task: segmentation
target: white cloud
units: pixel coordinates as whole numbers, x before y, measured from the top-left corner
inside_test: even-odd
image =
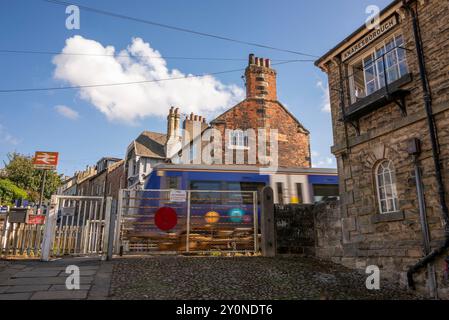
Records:
[[[61,115],[66,118],[73,120],[77,120],[79,117],[79,113],[71,108],[64,105],[57,105],[56,107],[55,105],[55,110]]]
[[[0,143],[2,143],[12,145],[18,145],[20,142],[20,140],[9,133],[7,131],[4,126],[0,124]]]
[[[334,167],[334,158],[330,156],[321,156],[319,152],[313,151],[312,152],[312,167],[317,168],[329,168]]]
[[[170,106],[180,107],[182,112],[188,113],[193,112],[200,115],[207,116],[215,115],[243,99],[244,93],[242,89],[235,85],[225,85],[210,75],[198,78],[192,78],[177,80],[115,86],[84,88],[80,89],[80,96],[91,103],[110,120],[114,120],[133,123],[148,116],[166,116]],[[160,53],[140,38],[134,38],[129,46],[114,56],[116,49],[112,46],[104,46],[97,41],[86,39],[80,36],[75,36],[66,40],[66,44],[62,51],[66,53],[88,53],[96,56],[78,55],[58,55],[52,60],[56,67],[53,77],[67,82],[73,86],[116,83],[179,78],[187,75],[176,69],[169,69],[165,60],[161,58]],[[159,57],[154,59],[148,57]]]
[[[321,107],[321,111],[324,112],[330,113],[331,112],[330,99],[329,90],[329,86],[326,84],[325,86],[321,80],[317,82],[317,86],[322,92],[322,98]]]

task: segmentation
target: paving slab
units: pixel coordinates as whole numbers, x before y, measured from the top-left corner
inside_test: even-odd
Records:
[[[16,286],[13,286],[9,287],[9,289],[4,292],[8,293],[20,293],[27,292],[44,291],[49,289],[50,287],[50,285],[20,285]]]
[[[63,271],[59,270],[43,270],[36,268],[32,271],[23,271],[19,272],[14,275],[15,278],[26,278],[45,277],[50,277],[57,276]]]
[[[0,300],[27,300],[31,297],[32,293],[11,293],[7,294],[0,294]]]
[[[29,278],[18,278],[10,279],[4,283],[6,284],[4,285],[46,285],[61,284],[65,284],[67,277],[67,275],[63,276],[53,277]],[[93,277],[89,276],[85,277],[81,276],[80,279],[80,284],[89,284],[93,281]]]
[[[86,299],[88,292],[87,290],[67,290],[63,291],[42,291],[36,292],[32,295],[31,300],[63,300],[82,299]]]
[[[10,287],[8,286],[0,286],[0,294],[1,294],[7,291]]]
[[[17,300],[25,300],[29,299],[38,300],[59,300],[86,299],[91,291],[93,299],[104,299],[108,296],[112,271],[112,264],[91,258],[65,258],[55,260],[50,262],[30,261],[11,261],[0,270],[0,299]],[[70,274],[65,272],[68,265],[74,265],[80,268],[80,290],[68,290],[65,285],[67,279]]]
[[[108,298],[110,290],[111,279],[113,268],[113,263],[102,263],[101,267],[96,274],[91,290],[89,291],[88,298],[90,300],[103,300]]]
[[[66,284],[62,285],[59,284],[55,285],[51,285],[51,288],[50,286],[49,291],[63,291],[68,290],[65,285]],[[80,284],[80,290],[87,290],[87,291],[91,289],[91,285],[87,284]]]

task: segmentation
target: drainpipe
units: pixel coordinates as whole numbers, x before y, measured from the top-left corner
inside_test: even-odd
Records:
[[[410,14],[412,18],[414,37],[419,66],[420,74],[424,96],[424,101],[432,149],[432,155],[434,162],[436,181],[437,179],[439,201],[441,209],[441,214],[444,221],[445,235],[444,245],[434,250],[418,261],[415,265],[411,266],[407,272],[407,278],[409,287],[414,290],[415,288],[413,274],[430,263],[437,257],[444,253],[449,246],[449,211],[446,202],[445,191],[441,169],[439,151],[439,146],[437,140],[437,135],[435,123],[432,110],[432,102],[425,63],[424,53],[417,14],[411,6],[412,1],[403,0],[404,7]]]
[[[421,153],[421,144],[419,139],[415,138],[409,141],[408,150],[409,155],[411,155],[414,163],[415,179],[417,194],[419,211],[421,228],[423,237],[423,249],[426,256],[431,252],[430,239],[429,228],[427,220],[427,216],[425,202],[425,198],[423,190],[422,177],[422,173],[419,164],[418,158]],[[431,262],[427,265],[428,277],[429,277],[428,284],[429,293],[430,297],[437,299],[438,297],[438,292],[436,286],[436,278],[434,266]]]

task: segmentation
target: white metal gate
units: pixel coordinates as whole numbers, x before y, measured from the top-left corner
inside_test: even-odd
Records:
[[[258,252],[259,238],[257,192],[253,191],[179,190],[121,190],[119,195],[115,243],[115,253],[180,252],[193,252],[198,253],[222,251],[227,252]],[[175,224],[161,229],[161,225],[157,221],[163,210],[170,210],[175,213]]]
[[[52,196],[51,205],[47,218],[44,234],[44,240],[42,244],[42,259],[47,260],[52,256],[106,254],[109,235],[109,230],[112,198],[81,196]]]

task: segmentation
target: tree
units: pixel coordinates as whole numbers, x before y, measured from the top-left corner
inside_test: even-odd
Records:
[[[0,203],[2,204],[6,204],[11,205],[15,199],[27,199],[28,195],[26,191],[20,188],[14,184],[14,183],[7,179],[0,179]]]
[[[33,158],[28,156],[22,155],[18,153],[10,153],[8,156],[8,163],[5,164],[3,175],[17,186],[25,190],[28,194],[29,199],[35,202],[39,200],[43,170],[34,169],[32,162],[33,162]],[[44,192],[44,198],[49,199],[56,191],[62,182],[61,176],[54,171],[47,171],[46,182]]]

